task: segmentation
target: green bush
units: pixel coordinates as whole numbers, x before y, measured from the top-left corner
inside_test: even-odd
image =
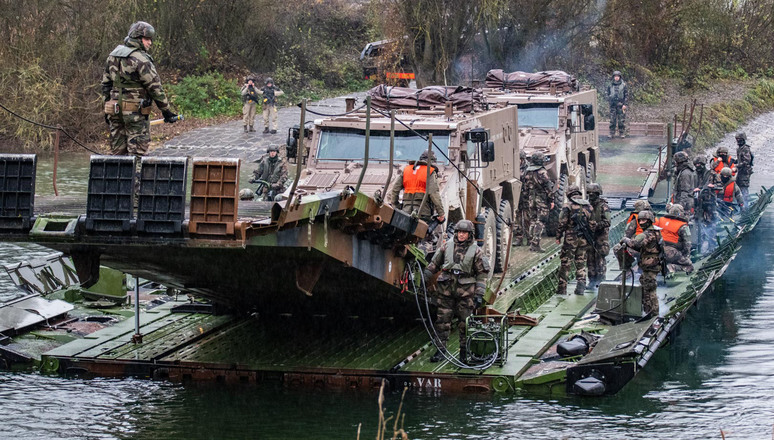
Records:
[[[202,118],[210,118],[223,115],[228,116],[237,115],[241,113],[242,104],[240,94],[240,89],[236,81],[228,80],[220,72],[211,72],[200,76],[190,75],[183,78],[178,84],[169,86],[172,102],[179,112],[187,116]]]

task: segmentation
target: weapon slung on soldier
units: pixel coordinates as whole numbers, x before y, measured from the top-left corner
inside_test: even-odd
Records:
[[[572,213],[572,220],[574,221],[575,227],[576,232],[582,235],[587,242],[589,246],[593,249],[595,253],[599,253],[598,249],[597,249],[593,234],[587,218],[579,212]]]
[[[152,126],[161,124],[165,122],[165,119],[163,118],[159,118],[161,119],[157,119],[150,121],[150,125]],[[184,120],[184,116],[182,114],[178,114],[180,115],[177,115],[175,120],[179,120],[180,121]]]

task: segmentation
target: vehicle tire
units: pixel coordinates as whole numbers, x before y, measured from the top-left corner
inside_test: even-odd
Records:
[[[490,269],[489,278],[493,275],[495,266],[497,243],[497,235],[496,216],[494,212],[491,208],[486,208],[478,217],[480,223],[479,227],[482,227],[481,240],[478,241],[478,244],[482,249],[490,264]]]
[[[569,176],[565,173],[561,173],[558,184],[558,188],[555,194],[554,203],[554,209],[549,210],[549,215],[545,225],[547,236],[555,236],[558,225],[559,214],[564,203],[565,192],[568,186]]]
[[[586,184],[594,183],[596,180],[596,174],[595,165],[593,162],[589,162],[586,167]]]
[[[495,273],[501,272],[505,269],[506,257],[508,249],[509,239],[512,234],[512,230],[509,224],[512,223],[513,213],[510,202],[506,200],[502,200],[500,203],[496,220],[496,230],[497,234],[496,241],[496,250],[495,260],[493,263]]]

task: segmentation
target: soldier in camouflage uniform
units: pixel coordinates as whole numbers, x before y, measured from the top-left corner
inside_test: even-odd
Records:
[[[531,164],[526,170],[524,176],[522,190],[520,198],[527,200],[529,224],[529,231],[530,251],[544,252],[540,245],[541,239],[544,229],[544,222],[547,218],[550,210],[554,205],[552,200],[552,196],[554,184],[544,166],[544,156],[542,152],[534,152],[530,158]]]
[[[275,146],[268,147],[268,154],[260,159],[258,168],[253,171],[254,176],[248,181],[251,183],[261,183],[256,191],[256,196],[261,200],[267,199],[272,202],[274,196],[285,191],[288,178],[288,167],[286,159],[279,157],[279,148]],[[266,182],[266,184],[259,182],[260,181]]]
[[[678,204],[682,205],[688,216],[692,215],[694,210],[694,190],[696,187],[696,177],[694,168],[687,154],[683,151],[674,154],[673,158],[676,164],[677,169],[674,178],[672,198],[672,202]]]
[[[276,98],[283,95],[283,91],[274,85],[272,78],[267,78],[266,81],[265,86],[257,92],[263,96],[263,106],[264,134],[268,133],[275,134],[278,128],[278,115],[276,107]],[[271,131],[269,126],[270,118],[271,120]]]
[[[575,294],[583,295],[586,285],[586,264],[589,241],[586,237],[591,237],[593,233],[590,222],[593,215],[593,211],[590,203],[582,198],[582,193],[579,187],[573,184],[569,186],[567,195],[568,200],[562,208],[559,218],[556,236],[556,244],[561,244],[564,237],[564,242],[561,250],[559,276],[557,294],[566,295],[571,263],[573,260],[575,265],[576,283]]]
[[[123,44],[116,47],[107,59],[101,83],[105,106],[106,119],[110,126],[110,136],[112,153],[116,155],[128,155],[143,156],[147,152],[150,141],[148,116],[150,112],[150,106],[154,100],[167,123],[174,123],[179,117],[169,109],[169,102],[155,68],[152,57],[147,53],[155,36],[155,29],[147,23],[140,21],[131,25]]]
[[[517,246],[521,246],[525,244],[525,236],[529,230],[529,217],[528,198],[522,194],[519,198],[519,202],[517,207],[514,232],[515,244]],[[522,149],[520,152],[520,179],[523,184],[528,166],[526,152]],[[526,242],[529,242],[529,237],[526,237]]]
[[[592,216],[589,223],[593,230],[593,234],[595,242],[589,249],[587,261],[588,273],[589,280],[594,281],[604,280],[606,273],[606,258],[610,251],[609,236],[609,231],[611,223],[611,215],[607,200],[601,197],[602,193],[602,188],[600,184],[595,183],[587,185],[587,192],[592,210]]]
[[[445,247],[439,249],[426,269],[424,274],[426,279],[430,279],[435,272],[442,271],[437,281],[440,292],[438,303],[436,326],[440,345],[446,346],[451,329],[452,320],[455,315],[459,320],[460,361],[466,362],[466,341],[465,328],[466,320],[474,311],[482,305],[486,287],[486,282],[490,269],[490,265],[482,250],[477,246],[474,240],[474,224],[468,220],[460,220],[455,227],[455,236],[453,240],[448,240]],[[430,362],[438,362],[444,357],[440,350],[431,357]]]
[[[651,207],[648,201],[643,199],[639,199],[641,200],[636,200],[633,207],[633,211],[630,215],[627,220],[627,225],[624,234],[625,237],[630,238],[634,238],[638,234],[642,232],[642,230],[639,224],[638,219],[639,213],[643,211],[651,211]]]
[[[692,242],[690,226],[683,207],[679,204],[673,204],[669,210],[667,215],[656,220],[655,225],[661,229],[661,233],[664,245],[664,255],[666,260],[668,272],[672,273],[681,270],[687,273],[691,273],[694,269],[690,256]]]
[[[750,178],[753,173],[753,169],[754,155],[752,154],[750,146],[746,142],[746,134],[743,132],[738,132],[735,137],[738,146],[737,149],[737,171],[736,182],[740,189],[745,201],[745,204],[749,204],[749,192]]]
[[[628,88],[626,84],[623,80],[620,71],[614,71],[612,75],[612,82],[608,85],[606,94],[609,101],[610,117],[610,137],[614,139],[617,127],[619,135],[622,139],[626,136],[625,125],[625,112],[627,108],[628,96]]]
[[[254,123],[256,111],[256,107],[258,102],[258,91],[255,87],[253,78],[247,78],[245,83],[241,89],[241,96],[243,104],[243,125],[244,133],[254,132]]]
[[[657,282],[656,278],[661,269],[662,238],[659,229],[653,227],[655,217],[651,211],[641,211],[638,220],[643,232],[639,234],[633,239],[625,237],[620,241],[630,248],[639,252],[639,267],[642,271],[640,278],[640,284],[642,288],[642,300],[643,310],[647,316],[657,316],[659,313],[659,305],[657,293]]]

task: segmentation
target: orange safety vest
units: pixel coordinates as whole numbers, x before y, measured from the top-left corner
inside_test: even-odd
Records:
[[[414,165],[408,165],[404,168],[403,175],[403,188],[405,194],[422,193],[426,193],[427,175],[427,165],[420,165],[414,168]]]
[[[633,213],[632,212],[627,220],[627,224],[634,220],[635,221],[637,226],[635,236],[640,234],[643,232],[642,228],[639,224],[638,219],[638,213]]]
[[[661,228],[662,237],[664,241],[677,244],[679,241],[679,237],[678,232],[681,227],[687,224],[687,222],[678,219],[672,218],[662,217],[656,220],[655,225]]]
[[[734,196],[735,182],[731,181],[724,189],[723,196],[723,201],[733,203],[734,201]]]
[[[712,158],[713,169],[715,173],[719,174],[721,170],[725,167],[729,167],[732,171],[732,175],[735,175],[737,170],[735,163],[733,163],[730,155],[727,159],[728,163],[724,162],[718,157]]]

